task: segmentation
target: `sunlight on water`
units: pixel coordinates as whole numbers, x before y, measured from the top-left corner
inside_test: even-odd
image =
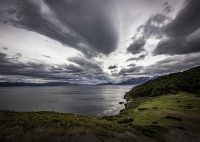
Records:
[[[125,92],[129,91],[133,86],[121,86],[123,85],[112,86],[106,85],[108,86],[68,86],[46,87],[18,87],[0,88],[0,109],[3,110],[27,111],[46,111],[67,112],[71,112],[84,115],[111,115],[119,113],[120,110],[124,108],[124,104],[119,104],[119,102],[126,102],[123,98]]]

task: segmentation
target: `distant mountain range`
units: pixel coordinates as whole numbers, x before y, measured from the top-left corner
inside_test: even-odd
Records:
[[[97,85],[135,85],[142,84],[146,82],[155,78],[156,77],[139,77],[137,78],[127,79],[127,80],[117,83],[111,83],[111,82],[99,84]]]
[[[61,86],[76,85],[90,85],[88,84],[78,84],[66,82],[56,82],[40,83],[33,83],[17,82],[0,82],[0,87],[10,87],[14,86],[12,87],[19,86]],[[150,77],[137,77],[139,78],[134,78],[130,79],[117,83],[112,83],[112,82],[97,84],[98,85],[135,85],[144,83],[154,78]]]
[[[66,82],[56,82],[42,83],[32,83],[18,82],[0,82],[0,87],[10,87],[14,86],[12,87],[19,86],[60,86],[75,85],[82,85],[80,84],[74,84]]]

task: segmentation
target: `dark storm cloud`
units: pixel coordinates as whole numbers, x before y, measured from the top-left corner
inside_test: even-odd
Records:
[[[187,54],[200,51],[200,1],[190,0],[186,2],[186,6],[181,10],[180,11],[176,17],[165,29],[165,34],[168,36],[167,39],[160,41],[154,51],[153,50],[154,55],[165,54],[173,55],[178,54]]]
[[[197,37],[178,37],[174,38],[172,37],[166,40],[161,40],[163,41],[159,42],[155,50],[153,51],[154,55],[165,54],[173,55],[180,54],[186,54],[198,52],[200,51],[200,32],[199,30]]]
[[[187,0],[185,3],[185,7],[181,10],[180,11],[173,22],[170,23],[166,29],[166,31],[169,35],[174,36],[181,36],[185,35],[185,36],[192,33],[198,29],[200,28],[200,1],[196,0]]]
[[[48,64],[36,63],[31,62],[23,63],[18,61],[14,61],[7,55],[3,53],[0,53],[0,74],[6,76],[18,76],[19,80],[21,78],[31,77],[32,78],[45,80],[52,81],[66,81],[74,83],[79,79],[79,83],[95,83],[102,82],[109,79],[107,75],[108,74],[103,73],[101,69],[98,65],[89,62],[82,59],[76,58],[71,58],[71,62],[72,61],[80,66],[71,64],[67,64],[57,65],[56,66]]]
[[[12,58],[10,58],[6,55],[8,54],[0,53],[0,70],[1,68],[0,73],[2,75],[24,75],[28,73],[26,69],[36,68],[38,69],[43,67],[45,67],[40,64],[35,64],[29,63],[25,64],[20,62],[13,62]],[[32,74],[31,72],[30,74]]]
[[[118,68],[117,65],[112,65],[114,66],[110,66],[106,69],[112,70]]]
[[[168,14],[174,10],[173,6],[167,2],[165,2],[164,5],[163,12],[166,14]]]
[[[166,54],[172,55],[183,54],[187,54],[191,53],[198,52],[200,51],[200,2],[198,1],[193,0],[189,0],[185,2],[185,7],[179,12],[174,20],[171,19],[167,14],[171,12],[174,8],[169,3],[165,2],[164,5],[163,13],[159,13],[154,15],[149,18],[145,24],[138,27],[135,36],[133,37],[134,41],[126,50],[134,54],[139,53],[144,50],[144,47],[147,39],[151,37],[155,37],[161,40],[156,47],[153,52],[153,55]],[[166,35],[165,39],[162,38]]]
[[[58,76],[54,76],[50,71],[50,66],[47,66],[43,64],[38,64],[29,62],[27,63],[23,63],[14,61],[9,58],[8,58],[6,54],[0,54],[0,60],[1,58],[0,67],[0,74],[3,75],[12,75],[25,76],[29,77],[40,78],[50,79],[58,78]]]
[[[142,73],[139,74],[143,75],[152,75],[154,76],[167,74],[171,73],[185,70],[200,65],[200,61],[199,58],[200,54],[191,55],[182,55],[169,57],[163,60],[159,61],[152,65],[145,67],[145,68]]]
[[[4,63],[5,62],[6,64],[7,60],[6,61],[7,54],[3,53],[1,53],[0,51],[0,63]]]
[[[137,32],[135,36],[137,36],[137,34],[143,34],[141,35],[145,38],[143,39],[147,39],[153,36],[154,36],[159,39],[163,36],[163,31],[166,25],[170,20],[171,22],[171,18],[161,13],[157,14],[156,14],[152,16],[151,16],[145,24],[140,26],[137,28]]]
[[[89,61],[83,58],[77,57],[70,57],[72,58],[68,58],[68,61],[72,62],[76,64],[85,69],[87,69],[93,71],[97,73],[101,73],[102,71],[101,67],[96,63],[94,62]]]
[[[78,74],[83,72],[85,70],[83,68],[70,64],[68,65],[62,65],[58,67],[53,69],[52,72],[57,73],[61,73],[61,72],[74,74]]]
[[[103,53],[108,54],[115,50],[118,37],[117,32],[115,28],[115,24],[114,26],[113,23],[118,21],[111,21],[115,19],[111,19],[110,14],[111,10],[110,10],[113,5],[108,1],[99,2],[98,0],[86,0],[83,2],[79,0],[72,0],[74,1],[69,0],[65,1],[61,0],[54,1],[56,0],[45,0],[45,1],[56,15],[57,16],[59,20],[68,25],[79,34],[94,48],[99,52]]]
[[[72,58],[68,58],[68,62],[69,61],[78,65],[79,68],[83,69],[82,73],[78,75],[84,77],[85,79],[89,81],[92,80],[97,80],[97,82],[99,81],[103,82],[108,81],[110,80],[107,74],[103,72],[102,68],[100,67],[98,62],[88,60],[82,57],[70,57]]]
[[[141,55],[137,57],[134,57],[127,60],[126,61],[126,62],[133,61],[143,60],[144,59],[146,55],[144,54]]]
[[[17,15],[19,19],[18,24],[21,24],[18,26],[20,26],[29,30],[31,30],[44,35],[61,42],[62,43],[67,44],[71,46],[77,46],[77,45],[80,41],[80,39],[79,39],[70,33],[65,32],[56,25],[49,20],[46,16],[46,15],[41,13],[40,7],[39,7],[31,2],[30,0],[22,1],[24,0],[20,0],[18,1],[17,10]]]
[[[110,71],[112,72],[110,73],[115,73],[119,70],[116,69],[114,69]]]
[[[3,53],[0,52],[0,63],[4,63],[8,64],[10,60],[11,61],[18,61],[22,56],[22,54],[20,53],[13,54],[15,55],[12,57],[8,57],[7,54]]]
[[[112,17],[116,16],[112,3],[108,1],[88,0],[83,1],[77,0],[45,0],[40,2],[36,1],[26,0],[19,0],[19,4],[17,6],[17,15],[18,19],[17,23],[19,26],[35,32],[39,33],[56,40],[62,43],[73,47],[83,52],[88,55],[91,52],[98,53],[102,53],[107,55],[115,50],[117,46],[118,40],[118,29],[117,27],[118,23],[118,19]],[[42,12],[42,5],[44,8],[44,4],[48,8],[47,12]],[[80,46],[80,43],[85,43],[86,47]],[[90,52],[88,50],[92,50]]]
[[[189,69],[200,65],[200,61],[199,59],[200,55],[198,52],[197,54],[183,55],[178,55],[172,56],[160,61],[158,61],[155,63],[151,65],[145,67],[143,66],[138,66],[135,64],[131,64],[126,68],[122,68],[120,72],[117,74],[114,75],[117,76],[119,75],[124,76],[132,75],[141,76],[158,76],[167,74],[181,71]]]
[[[143,68],[143,66],[131,66],[128,68],[122,68],[119,73],[119,75],[125,76],[130,75],[139,74],[139,72],[141,72]]]
[[[137,65],[133,63],[131,64],[129,64],[128,67],[135,67]]]
[[[134,35],[132,39],[133,39],[133,43],[127,48],[127,51],[133,54],[136,54],[141,52],[145,50],[144,47],[146,43],[146,39],[147,40],[152,37],[154,37],[158,39],[160,39],[162,38],[164,34],[164,30],[166,26],[171,20],[171,19],[168,15],[172,10],[173,12],[173,6],[167,2],[166,1],[163,5],[163,9],[162,13],[158,13],[151,16],[145,23],[146,24],[140,25],[137,29],[136,34]]]
[[[11,59],[11,60],[16,61],[18,61],[22,56],[22,54],[20,53],[16,53]]]
[[[8,50],[8,48],[6,47],[1,47],[5,50]]]
[[[167,16],[163,14],[159,13],[160,14],[156,14],[150,17],[145,24],[138,27],[137,30],[137,31],[133,38],[133,42],[127,49],[127,51],[133,54],[136,54],[141,52],[145,50],[144,48],[147,39],[154,36],[155,37],[159,39],[162,38],[163,34],[164,27],[166,26],[166,22],[167,24],[171,19]]]
[[[140,38],[136,40],[136,41],[129,45],[129,48],[128,46],[127,51],[133,54],[137,54],[143,51],[145,51],[144,46],[146,42],[144,39],[145,38]]]

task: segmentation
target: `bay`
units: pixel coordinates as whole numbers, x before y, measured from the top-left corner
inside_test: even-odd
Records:
[[[129,91],[133,86],[125,85],[105,85],[103,86],[58,86],[52,87],[48,86],[36,87],[0,87],[0,110],[28,111],[49,111],[62,112],[67,113],[65,112],[70,112],[83,115],[94,116],[113,115],[119,113],[121,109],[124,109],[124,105],[118,102],[126,102],[123,98],[125,92]]]

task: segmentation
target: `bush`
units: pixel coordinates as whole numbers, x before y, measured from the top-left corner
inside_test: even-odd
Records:
[[[183,120],[179,117],[173,116],[166,116],[165,118],[174,120],[178,121],[182,121]]]
[[[157,123],[159,122],[156,121],[152,122],[152,124],[159,124]]]
[[[154,107],[151,109],[158,109],[158,107]]]
[[[134,121],[134,119],[130,117],[126,118],[123,119],[118,121],[119,124],[124,124],[129,123],[133,121]]]
[[[176,126],[176,128],[182,130],[186,130],[184,127],[180,126]]]
[[[147,108],[138,108],[138,111],[143,111],[149,109]]]
[[[192,109],[193,108],[192,104],[188,104],[183,107],[186,109]]]

